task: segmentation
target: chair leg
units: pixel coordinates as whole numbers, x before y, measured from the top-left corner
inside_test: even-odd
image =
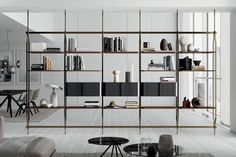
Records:
[[[24,110],[23,107],[25,104],[23,103],[21,104],[20,105],[15,115],[16,118],[18,115],[20,116],[22,110]]]
[[[39,114],[39,111],[37,107],[35,102],[33,101],[30,102],[32,103],[35,114],[38,112]]]

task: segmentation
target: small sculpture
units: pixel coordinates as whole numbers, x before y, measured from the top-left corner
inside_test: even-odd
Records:
[[[194,97],[191,102],[193,107],[197,107],[201,106],[201,99],[198,97]]]
[[[188,98],[187,101],[185,96],[183,102],[183,107],[186,108],[190,108],[190,102]]]
[[[164,51],[168,50],[168,43],[166,39],[162,39],[160,43],[160,49]]]
[[[185,52],[188,50],[186,49],[188,40],[186,36],[181,36],[180,39],[181,52]]]
[[[114,70],[113,72],[114,78],[114,82],[119,82],[119,77],[120,71],[118,70]]]
[[[195,49],[194,45],[192,44],[188,44],[187,49],[187,51],[193,52]]]

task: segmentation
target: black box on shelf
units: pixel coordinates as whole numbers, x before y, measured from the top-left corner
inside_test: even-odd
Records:
[[[135,84],[134,82],[132,83],[121,83],[121,96],[138,96],[138,91],[137,93],[138,89],[137,91],[138,87],[136,82]]]
[[[102,93],[103,91],[103,96],[119,96],[121,95],[121,91],[120,87],[121,89],[120,83],[106,82],[107,83],[103,83],[103,88]]]
[[[44,70],[44,68],[43,64],[32,64],[31,66],[31,70]]]
[[[179,70],[192,70],[192,59],[188,57],[186,57],[182,59],[179,59]]]

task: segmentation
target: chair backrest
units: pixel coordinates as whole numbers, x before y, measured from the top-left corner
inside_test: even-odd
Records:
[[[34,92],[35,91],[31,90],[29,92],[29,102],[33,101],[32,100],[32,99]],[[24,103],[28,102],[27,101],[27,92],[22,99],[20,101]]]
[[[39,95],[40,89],[35,89],[37,90],[34,90],[32,98],[32,102],[33,101],[37,100]]]

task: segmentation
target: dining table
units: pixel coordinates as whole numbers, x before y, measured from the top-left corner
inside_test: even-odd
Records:
[[[21,107],[18,101],[19,100],[17,100],[12,96],[18,95],[22,95],[25,91],[26,93],[26,90],[20,89],[11,89],[9,90],[0,90],[0,96],[5,96],[5,99],[1,102],[0,107],[1,108],[5,103],[7,100],[7,112],[11,111],[10,112],[10,116],[12,117],[12,101],[16,103],[15,104],[19,106],[20,107]]]

